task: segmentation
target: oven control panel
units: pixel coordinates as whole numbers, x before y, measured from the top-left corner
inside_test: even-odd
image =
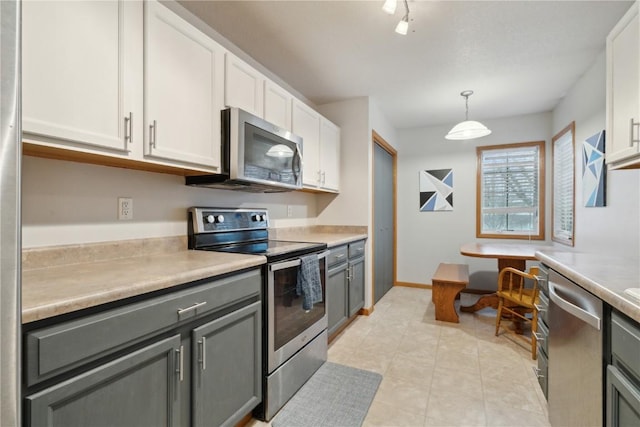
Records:
[[[205,208],[195,207],[188,210],[192,220],[194,233],[222,232],[247,230],[264,229],[268,228],[268,214],[266,209],[237,209],[215,208]]]

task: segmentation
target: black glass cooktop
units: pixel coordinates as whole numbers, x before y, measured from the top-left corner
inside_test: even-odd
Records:
[[[297,257],[306,254],[325,250],[327,246],[325,243],[302,242],[271,240],[264,240],[262,241],[257,241],[205,247],[201,247],[198,249],[205,250],[227,252],[260,255],[264,255],[271,261]]]

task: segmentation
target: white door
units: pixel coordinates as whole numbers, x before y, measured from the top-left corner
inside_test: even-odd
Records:
[[[155,0],[145,4],[145,126],[146,154],[154,157],[202,166],[216,171],[220,166],[220,112],[223,107],[224,48]]]
[[[129,90],[134,85],[126,79],[140,78],[140,69],[135,64],[142,56],[141,34],[136,35],[124,30],[126,25],[140,26],[134,21],[142,7],[139,2],[115,1],[64,2],[58,1],[23,1],[22,5],[23,11],[23,46],[22,71],[23,131],[27,134],[43,136],[78,144],[126,152],[129,148],[125,138],[125,118],[140,110],[139,101],[134,99],[136,93]]]
[[[325,119],[321,119],[320,146],[321,187],[328,190],[339,191],[340,175],[340,130],[337,126]]]
[[[636,123],[640,122],[640,30],[638,12],[638,5],[636,2],[609,35],[607,39],[607,108],[608,112],[606,141],[607,147],[606,160],[610,163],[626,159],[635,156],[640,150],[640,143],[634,143],[631,139],[640,139],[640,131],[636,125],[632,130],[632,120]]]
[[[291,131],[292,129],[292,104],[293,96],[276,84],[269,80],[265,80],[264,91],[264,119],[269,122],[274,124],[284,129]]]
[[[225,105],[229,107],[236,107],[244,110],[261,118],[263,117],[264,87],[264,77],[256,70],[232,54],[227,52],[225,60]]]
[[[317,187],[320,181],[319,150],[320,120],[320,115],[309,107],[301,102],[294,99],[293,106],[292,123],[293,133],[303,138],[303,185]]]

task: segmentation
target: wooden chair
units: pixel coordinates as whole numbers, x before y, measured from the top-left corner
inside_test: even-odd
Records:
[[[537,276],[539,272],[538,266],[530,268],[529,272],[524,272],[511,267],[506,267],[501,270],[499,274],[497,295],[498,299],[498,306],[495,335],[498,336],[503,313],[505,311],[514,316],[525,321],[531,321],[531,353],[534,360],[537,358],[537,352],[535,332],[537,332],[538,315],[535,305],[538,301],[538,293],[539,293]],[[532,287],[525,287],[525,279],[529,279],[532,283]],[[531,319],[525,315],[527,313],[532,313]]]

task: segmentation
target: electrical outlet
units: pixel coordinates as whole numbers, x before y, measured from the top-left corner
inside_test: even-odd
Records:
[[[118,220],[133,220],[133,198],[118,197]]]
[[[292,217],[293,213],[293,210],[291,205],[287,205],[287,217]]]

